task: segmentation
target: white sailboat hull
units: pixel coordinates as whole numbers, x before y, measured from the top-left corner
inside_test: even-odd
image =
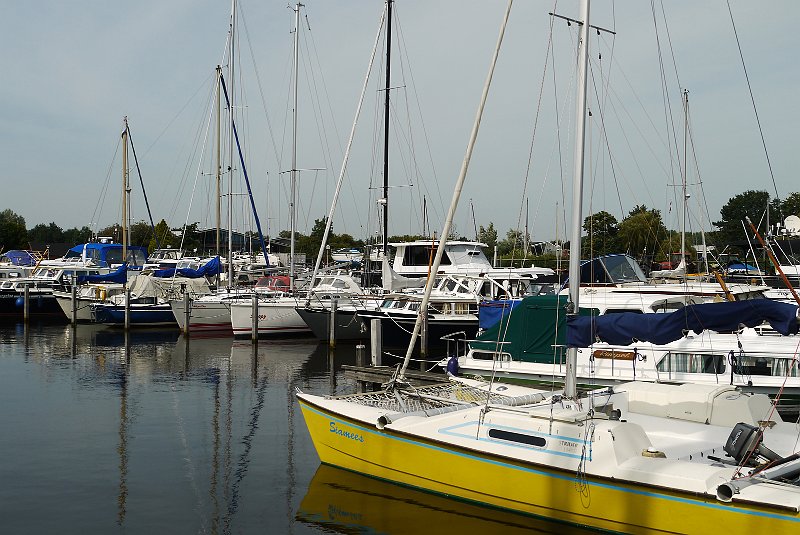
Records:
[[[258,305],[258,313],[257,326],[258,336],[271,336],[301,334],[311,334],[311,330],[295,309],[303,304],[302,300],[292,297],[278,297],[266,299],[260,298]],[[253,330],[253,312],[252,301],[231,303],[231,323],[234,336],[252,336]]]

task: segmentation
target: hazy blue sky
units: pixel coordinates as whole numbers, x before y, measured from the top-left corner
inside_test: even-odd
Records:
[[[118,148],[123,116],[128,116],[153,215],[177,227],[186,220],[213,227],[211,142],[207,134],[215,65],[223,63],[231,1],[185,0],[127,2],[34,0],[29,2],[5,2],[0,27],[4,74],[0,97],[0,209],[10,208],[24,217],[28,227],[53,221],[64,228],[87,225],[100,229],[120,218],[121,163]],[[669,227],[678,228],[673,184],[679,183],[683,156],[682,88],[688,88],[694,153],[707,204],[691,206],[694,230],[702,218],[719,219],[719,208],[732,196],[750,188],[774,191],[725,0],[660,2],[596,0],[592,5],[592,23],[618,32],[592,37],[592,110],[586,212],[606,210],[621,219],[636,203],[661,209]],[[574,115],[574,26],[556,20],[552,34],[552,55],[546,62],[554,2],[518,0],[514,6],[456,222],[460,234],[473,236],[472,208],[479,226],[493,222],[501,234],[524,223],[524,199],[529,199],[528,221],[535,240],[563,236],[563,198],[569,199]],[[390,198],[391,234],[421,232],[423,194],[433,230],[440,228],[461,163],[506,3],[501,0],[396,0],[393,64],[393,131]],[[327,212],[384,4],[381,0],[305,1],[301,48],[298,168],[327,168],[301,173],[298,229],[304,232]],[[263,226],[275,231],[289,226],[287,203],[291,121],[289,96],[293,13],[284,1],[241,0],[236,83],[240,129]],[[793,1],[730,1],[780,196],[800,189],[796,179],[799,70],[790,24],[800,15],[800,4]],[[382,59],[372,73],[334,230],[363,237],[376,231],[376,186],[382,183]],[[132,177],[134,221],[147,218],[135,171]],[[561,1],[554,9],[565,16],[578,17],[577,1]],[[236,195],[236,228],[244,226],[243,196]],[[698,183],[695,159],[690,158],[689,183]],[[244,191],[236,178],[235,193]]]

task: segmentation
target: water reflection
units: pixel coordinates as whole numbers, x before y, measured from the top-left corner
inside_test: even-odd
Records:
[[[379,532],[428,532],[432,526],[511,532],[532,528],[548,531],[534,519],[501,513],[392,485],[328,467],[321,468],[295,399],[296,388],[319,395],[353,393],[357,385],[342,375],[342,364],[356,364],[355,347],[342,345],[331,355],[326,345],[307,340],[261,341],[257,344],[225,338],[184,337],[174,330],[137,330],[129,333],[91,325],[35,326],[0,326],[0,409],[6,428],[15,432],[0,434],[0,513],[4,532],[138,533],[163,531],[164,525],[179,533],[252,533],[354,532],[353,525]]]
[[[309,526],[314,526],[330,533],[428,533],[435,527],[436,533],[501,533],[505,534],[522,533],[565,533],[564,525],[518,514],[487,508],[371,478],[323,464],[318,468],[296,513],[296,519]],[[579,532],[571,528],[569,532]]]

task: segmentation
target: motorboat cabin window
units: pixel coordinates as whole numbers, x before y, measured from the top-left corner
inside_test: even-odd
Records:
[[[456,314],[465,315],[471,313],[470,307],[470,303],[453,303],[453,312]]]
[[[725,373],[727,360],[727,355],[723,354],[668,352],[657,365],[657,371],[671,374],[674,373],[690,373],[721,374]]]
[[[420,303],[418,302],[413,302],[409,305],[408,309],[412,311],[418,311],[420,306]]]
[[[735,359],[734,373],[749,376],[758,376],[797,377],[799,376],[797,367],[792,365],[793,358],[777,358],[761,356],[739,356],[737,355]]]
[[[433,303],[429,305],[429,310],[436,313],[446,314],[450,314],[450,303]]]
[[[143,266],[146,262],[146,258],[144,252],[139,249],[127,249],[127,260],[128,266]],[[113,264],[119,265],[123,263],[122,258],[122,248],[109,249],[106,249],[106,256],[105,260],[109,266]],[[86,256],[96,263],[102,262],[99,249],[89,249]]]
[[[450,292],[454,291],[458,288],[458,284],[455,280],[447,278],[445,281],[442,289],[446,291],[450,291]]]
[[[627,255],[609,255],[596,258],[590,261],[584,263],[581,267],[581,283],[588,284],[618,284],[628,282],[646,282],[646,278],[638,264],[633,258]]]
[[[332,283],[333,288],[338,288],[343,289],[347,288],[347,285],[345,281],[341,279],[335,279]]]
[[[392,308],[392,304],[394,303],[394,300],[390,299],[384,299],[381,304],[380,307],[383,308]]]
[[[403,261],[403,265],[408,266],[429,266],[432,262],[436,247],[431,245],[411,245],[405,247]],[[441,261],[441,265],[450,265],[451,261],[447,254],[443,254]]]

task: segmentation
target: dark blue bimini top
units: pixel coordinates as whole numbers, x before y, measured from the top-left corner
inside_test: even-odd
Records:
[[[598,316],[579,316],[567,318],[566,342],[568,347],[588,347],[598,340],[614,345],[628,345],[638,341],[664,344],[680,339],[689,331],[699,333],[706,329],[725,332],[734,331],[742,324],[748,327],[754,327],[766,321],[778,332],[783,335],[798,333],[798,306],[766,299],[751,300],[690,305],[668,314],[654,313],[643,314],[637,313],[614,313]]]

